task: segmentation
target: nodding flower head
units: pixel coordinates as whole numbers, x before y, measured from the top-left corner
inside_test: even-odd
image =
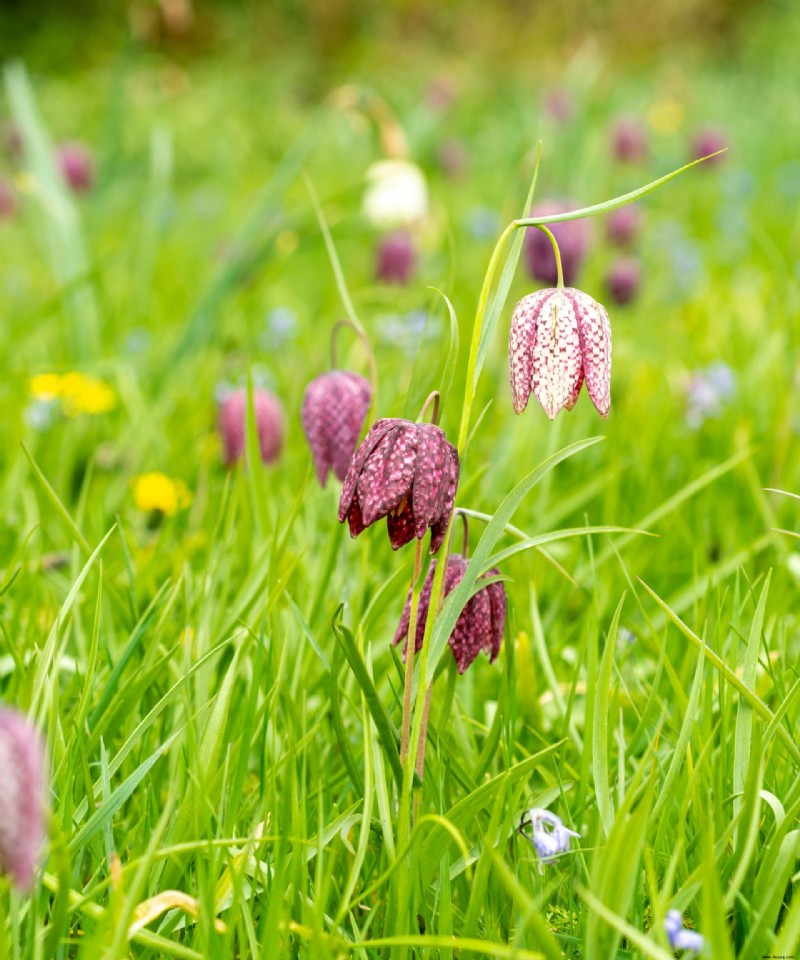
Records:
[[[45,835],[46,806],[44,764],[44,745],[38,733],[20,712],[0,706],[0,873],[6,873],[19,890],[28,890],[33,883],[37,860]]]
[[[590,243],[590,227],[586,220],[579,219],[548,224],[548,229],[553,235],[559,247],[565,284],[570,285],[576,280],[589,249]],[[554,286],[558,279],[556,260],[549,237],[542,231],[532,226],[526,229],[525,242],[525,253],[528,270],[533,279]],[[530,216],[533,218],[565,213],[575,208],[577,204],[554,199],[542,201],[531,209]]]
[[[411,280],[415,272],[417,257],[416,249],[413,238],[407,230],[397,230],[380,238],[377,245],[375,271],[376,278],[380,283],[405,285]]]
[[[531,808],[523,813],[518,830],[534,847],[540,862],[547,864],[552,863],[558,854],[569,852],[571,838],[581,835],[565,826],[559,817],[548,810],[539,808]]]
[[[243,458],[245,451],[245,436],[247,409],[247,389],[239,388],[224,395],[219,404],[218,411],[218,426],[223,446],[224,463],[228,466]],[[253,390],[253,403],[261,458],[264,463],[271,463],[278,459],[282,450],[285,431],[283,410],[279,400],[270,392],[261,388]]]
[[[94,162],[92,155],[88,148],[81,143],[73,142],[67,142],[58,146],[56,155],[57,163],[63,178],[72,191],[78,193],[86,192],[93,186],[95,173]]]
[[[609,320],[605,308],[583,292],[573,288],[540,290],[525,297],[516,305],[511,322],[509,342],[510,377],[515,413],[524,410],[532,392],[552,420],[562,408],[571,409],[575,405],[584,379],[591,399],[602,418],[607,417],[610,406],[611,340]]]
[[[374,424],[356,452],[345,477],[338,513],[339,522],[349,521],[351,535],[355,537],[378,520],[386,516],[390,542],[394,550],[415,538],[422,539],[431,528],[431,552],[436,554],[443,541],[454,503],[459,474],[458,452],[438,426],[399,419],[381,419]]]
[[[619,117],[612,127],[611,136],[611,151],[613,156],[617,161],[625,163],[637,163],[646,160],[649,154],[649,142],[646,126],[637,117]]]
[[[422,170],[413,163],[403,160],[383,160],[373,164],[368,170],[366,176],[368,185],[363,200],[363,213],[368,222],[380,231],[417,226],[428,218],[428,193],[426,181]]]
[[[701,934],[684,928],[681,913],[677,910],[670,910],[665,917],[664,926],[670,945],[674,951],[688,951],[699,953],[703,950],[705,942]]]
[[[369,381],[357,374],[342,370],[333,370],[317,377],[306,388],[301,413],[303,429],[310,447],[320,484],[324,487],[331,469],[340,481],[344,481],[371,403],[372,391]]]
[[[464,673],[482,649],[487,652],[492,663],[497,657],[501,646],[506,615],[506,596],[503,582],[494,582],[475,593],[464,608],[449,639],[449,645],[455,659],[459,673]],[[431,566],[420,594],[415,644],[415,652],[422,648],[425,627],[429,611],[436,561]],[[449,557],[445,579],[445,595],[449,594],[463,578],[469,562],[461,555],[454,554]],[[404,640],[404,655],[407,651],[412,592],[409,591],[402,617],[394,638],[395,646]],[[500,575],[498,569],[491,569],[484,577]]]
[[[635,241],[641,231],[642,219],[641,211],[634,205],[629,204],[615,210],[608,214],[606,225],[607,236],[610,242],[619,247],[628,247]]]
[[[728,145],[727,135],[718,127],[705,127],[696,131],[692,140],[692,158],[696,160],[725,149]],[[724,160],[726,154],[719,154],[700,166],[717,165]]]
[[[622,257],[613,262],[607,277],[607,287],[609,295],[612,301],[619,305],[627,304],[637,296],[641,282],[641,270],[638,260],[633,257]]]

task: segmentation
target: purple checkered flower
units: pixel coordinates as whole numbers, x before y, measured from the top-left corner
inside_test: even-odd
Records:
[[[225,394],[220,401],[218,409],[218,427],[223,447],[224,462],[228,467],[243,458],[245,453],[245,438],[247,407],[247,389],[241,388]],[[279,400],[270,392],[261,388],[253,390],[253,403],[261,458],[264,463],[271,463],[277,460],[283,448],[285,429],[283,410]]]
[[[412,278],[416,270],[417,254],[413,238],[409,232],[404,230],[398,230],[382,237],[378,240],[376,256],[375,273],[377,281],[386,284],[406,285]]]
[[[670,910],[665,917],[664,926],[670,945],[674,951],[690,951],[694,953],[700,953],[704,948],[705,941],[702,935],[694,931],[684,928],[681,913],[677,910]]]
[[[344,481],[371,403],[372,389],[369,381],[357,374],[342,370],[333,370],[317,377],[306,388],[301,413],[303,429],[311,450],[319,482],[324,487],[331,469],[340,481]]]
[[[612,301],[619,305],[627,304],[636,297],[641,283],[641,270],[638,260],[632,257],[621,257],[614,261],[610,269],[606,282],[609,295]]]
[[[601,417],[606,418],[610,407],[611,340],[609,320],[605,308],[585,293],[573,288],[540,290],[523,298],[516,306],[511,322],[509,342],[510,379],[515,413],[522,413],[532,392],[551,420],[562,409],[573,409],[584,380],[590,397]]]
[[[459,474],[458,452],[438,426],[392,418],[376,421],[356,452],[345,477],[338,513],[339,523],[348,520],[353,538],[378,520],[386,516],[389,538],[394,550],[416,538],[421,540],[431,528],[431,553],[436,553],[443,542],[454,504]]]
[[[636,240],[641,230],[642,220],[642,214],[638,207],[628,204],[609,213],[606,222],[606,230],[609,241],[619,247],[628,247]]]
[[[19,890],[24,891],[32,887],[38,858],[45,836],[46,800],[45,794],[44,745],[40,736],[24,715],[13,709],[0,706],[0,872],[8,875]]]
[[[578,276],[590,246],[590,228],[587,220],[579,219],[548,224],[547,226],[557,242],[561,258],[564,283],[570,286]],[[532,279],[554,286],[558,280],[556,260],[550,240],[544,232],[531,226],[526,231],[524,246],[527,267]],[[530,217],[534,218],[566,213],[578,206],[574,203],[550,198],[536,205],[530,210]]]
[[[86,192],[93,186],[95,175],[94,161],[91,153],[87,147],[80,143],[74,142],[67,142],[58,146],[56,154],[57,163],[64,180],[73,192],[78,193]]]
[[[649,143],[646,127],[637,117],[620,117],[613,126],[611,133],[611,153],[617,161],[625,163],[637,163],[646,160],[649,154]]]
[[[463,674],[482,649],[489,654],[490,662],[494,662],[498,655],[502,641],[506,614],[506,596],[503,582],[494,582],[474,594],[464,608],[449,639],[449,644],[459,672]],[[422,648],[426,622],[428,616],[436,561],[431,566],[420,594],[415,643],[416,653]],[[448,558],[444,589],[446,597],[463,578],[469,563],[462,555],[455,554]],[[404,655],[407,651],[412,592],[409,591],[403,613],[393,641],[395,646],[404,640]],[[484,577],[498,576],[500,571],[492,568]]]
[[[580,834],[564,826],[563,821],[559,817],[548,810],[539,808],[531,808],[523,813],[518,830],[534,847],[540,861],[544,864],[551,864],[559,854],[569,852],[571,837],[579,837]]]

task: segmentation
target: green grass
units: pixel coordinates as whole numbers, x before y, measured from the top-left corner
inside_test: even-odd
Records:
[[[766,489],[800,493],[797,169],[791,129],[800,101],[792,76],[796,24],[788,20],[766,68],[761,33],[740,66],[698,66],[691,90],[660,62],[640,74],[580,59],[533,82],[529,64],[506,69],[507,87],[471,72],[453,109],[441,119],[421,102],[429,51],[413,79],[377,49],[357,67],[398,109],[435,201],[417,279],[406,289],[378,287],[372,279],[373,236],[358,215],[364,170],[378,155],[373,135],[299,94],[305,62],[285,57],[271,71],[229,52],[177,66],[162,54],[132,50],[110,68],[91,67],[67,77],[7,71],[6,107],[37,147],[26,174],[5,164],[23,193],[19,220],[0,223],[3,443],[0,449],[0,699],[28,711],[47,736],[52,776],[50,845],[43,879],[28,897],[0,885],[0,956],[16,960],[174,957],[539,958],[671,957],[662,922],[671,907],[705,935],[713,959],[792,955],[800,941],[800,644],[797,500]],[[490,566],[499,555],[510,605],[502,653],[493,667],[483,657],[459,678],[446,651],[434,683],[425,774],[403,823],[399,748],[404,664],[390,644],[412,576],[413,546],[394,554],[378,525],[353,542],[336,520],[338,484],[319,490],[298,420],[304,385],[327,367],[330,326],[343,315],[358,316],[377,354],[379,416],[416,416],[426,396],[445,382],[442,426],[457,441],[472,324],[493,245],[467,229],[476,206],[498,211],[498,233],[523,210],[539,138],[544,140],[537,194],[564,193],[584,205],[607,201],[683,164],[692,126],[710,118],[728,125],[733,149],[720,167],[691,170],[642,201],[644,288],[633,306],[609,309],[615,343],[611,417],[600,422],[586,397],[551,424],[535,404],[513,416],[505,355],[510,306],[533,288],[520,263],[484,344],[457,504],[471,512],[471,551]],[[282,461],[270,468],[224,470],[215,433],[215,384],[267,380],[286,406],[290,430]],[[116,409],[34,428],[26,417],[30,376],[55,370],[101,376],[115,389]],[[679,129],[654,136],[652,161],[635,169],[614,167],[604,143],[608,119],[670,97],[688,104]],[[696,431],[686,424],[683,386],[689,371],[721,359],[737,373],[736,396]],[[516,828],[522,810],[548,806],[582,835],[569,853],[543,869]],[[53,175],[47,140],[86,138],[98,148],[99,184],[76,202]],[[185,482],[191,505],[158,521],[135,507],[133,478],[156,469]],[[581,117],[564,131],[538,120],[536,98],[558,78],[580,97]],[[463,181],[447,181],[433,163],[441,134],[465,138],[471,166]],[[594,248],[578,286],[605,302],[604,275],[613,255],[596,218]],[[397,317],[415,309],[429,312],[422,344],[401,342]],[[367,372],[361,346],[342,330],[341,364]],[[267,319],[277,306],[296,313],[296,329],[282,341]],[[336,274],[311,195],[316,194],[342,273]],[[433,629],[429,678],[448,633]]]

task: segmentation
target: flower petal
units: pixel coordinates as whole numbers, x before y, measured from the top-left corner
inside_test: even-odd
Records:
[[[516,413],[521,413],[527,405],[531,390],[531,382],[533,367],[533,346],[538,317],[542,307],[554,292],[551,288],[530,294],[518,302],[512,316],[509,337],[509,363],[510,379],[514,409]]]
[[[588,295],[578,290],[569,289],[565,291],[574,305],[580,342],[580,347],[587,390],[594,405],[603,418],[607,418],[610,408],[611,346],[611,335],[608,315],[604,307]]]
[[[563,291],[555,291],[539,312],[533,344],[531,381],[532,391],[549,417],[553,419],[572,399],[581,376],[582,357],[576,310],[573,300]]]
[[[413,509],[416,526],[416,536],[421,539],[437,515],[437,508],[441,510],[441,502],[449,480],[447,469],[449,462],[447,447],[448,443],[442,430],[433,424],[422,423],[417,426],[417,455],[412,494],[413,498]]]
[[[367,460],[377,446],[386,435],[404,421],[393,418],[385,418],[377,421],[370,429],[351,462],[345,478],[339,504],[338,518],[340,523],[344,522],[350,510],[350,506],[355,495],[358,481]]]

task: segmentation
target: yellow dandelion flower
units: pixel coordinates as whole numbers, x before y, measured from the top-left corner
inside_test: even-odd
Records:
[[[115,408],[116,404],[116,395],[110,386],[101,379],[85,375],[79,372],[71,372],[64,375],[61,381],[61,395],[65,414],[71,418],[83,414],[95,415],[105,413]]]
[[[168,516],[172,516],[192,502],[192,495],[182,480],[171,478],[158,471],[136,476],[133,482],[134,501],[138,509],[144,512],[151,512],[158,511]]]
[[[38,400],[47,401],[53,400],[60,395],[61,389],[62,378],[59,374],[51,373],[46,373],[32,376],[29,383],[29,389],[32,396]]]

